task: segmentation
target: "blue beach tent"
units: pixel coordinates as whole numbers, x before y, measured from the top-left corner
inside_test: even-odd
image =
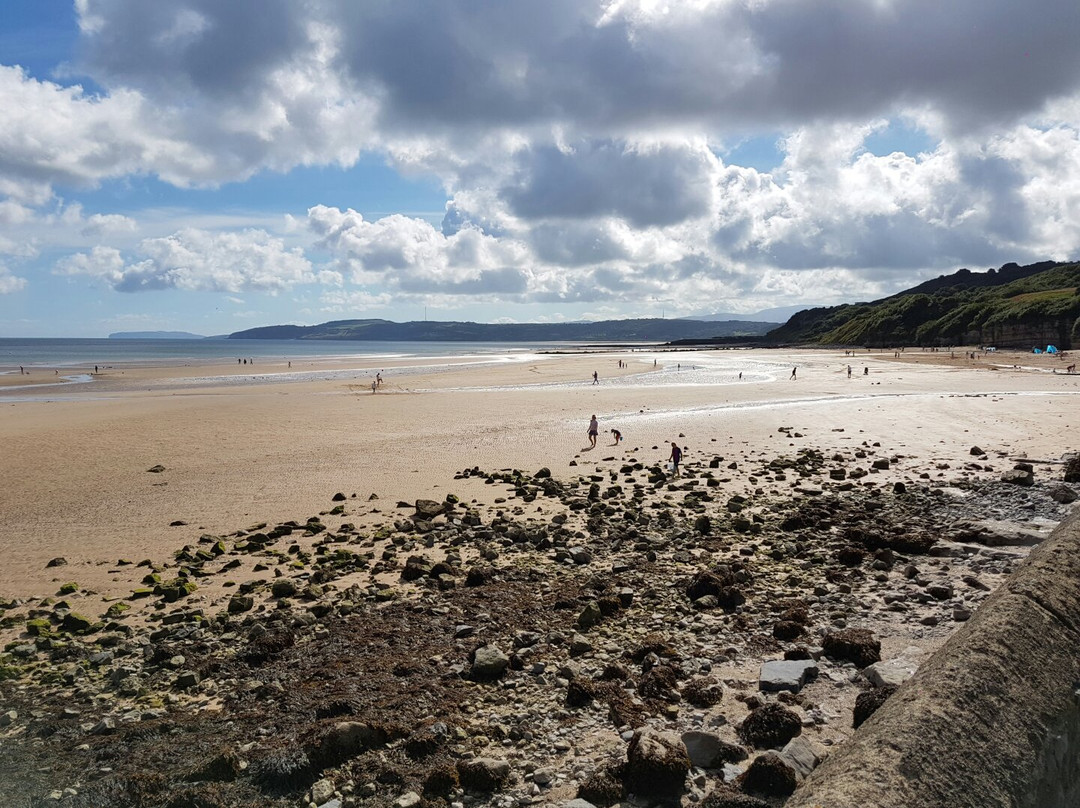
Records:
[[[1036,347],[1037,348],[1033,348],[1033,353],[1035,354],[1039,354],[1043,353],[1042,350]]]
[[[1058,353],[1058,349],[1052,345],[1047,345],[1045,353],[1050,354],[1054,354]]]

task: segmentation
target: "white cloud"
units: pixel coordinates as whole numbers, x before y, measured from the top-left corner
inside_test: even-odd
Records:
[[[18,277],[11,273],[8,268],[0,263],[0,295],[11,294],[22,290],[26,288],[27,282],[25,278]]]
[[[227,233],[217,233],[188,229],[163,238],[145,239],[139,245],[133,260],[127,260],[117,249],[99,246],[87,253],[78,253],[58,261],[55,271],[65,275],[88,275],[103,280],[118,291],[139,291],[171,288],[185,291],[238,292],[262,291],[277,292],[314,280],[311,264],[298,248],[287,249],[282,241],[258,230]]]
[[[347,0],[181,0],[159,5],[135,0],[76,0],[81,32],[78,69],[100,93],[34,78],[18,67],[0,68],[0,253],[25,258],[58,249],[79,250],[56,265],[61,274],[95,277],[121,290],[278,291],[302,284],[321,284],[327,306],[379,307],[381,300],[496,301],[646,308],[651,298],[685,301],[698,309],[706,301],[832,296],[892,291],[920,273],[1049,257],[1075,257],[1080,245],[1080,50],[1074,47],[1080,12],[1075,0],[1046,0],[1037,13],[1011,0],[849,2],[590,0],[354,3]],[[353,211],[317,204],[304,219],[266,224],[240,214],[189,215],[183,226],[166,227],[151,214],[97,213],[57,201],[60,191],[129,176],[155,176],[179,186],[210,186],[303,165],[349,165],[373,151],[404,173],[434,175],[450,197],[440,230],[419,217],[397,214],[370,221]],[[780,138],[784,161],[770,174],[720,160],[725,145],[765,133]],[[899,117],[932,138],[926,153],[876,156],[865,149]],[[317,267],[295,245],[310,237],[332,260]],[[290,247],[266,231],[287,233]]]

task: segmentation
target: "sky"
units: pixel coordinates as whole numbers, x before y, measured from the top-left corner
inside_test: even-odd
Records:
[[[362,318],[543,322],[691,315],[873,299],[957,269],[1080,257],[1080,4],[1071,0],[681,0],[47,0],[2,0],[0,18],[0,337],[100,337],[116,331],[183,330],[213,336],[262,325]]]

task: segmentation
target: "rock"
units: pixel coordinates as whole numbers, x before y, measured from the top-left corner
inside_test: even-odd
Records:
[[[318,760],[326,766],[333,766],[352,758],[364,751],[382,746],[388,741],[388,735],[385,729],[365,722],[351,721],[343,721],[337,723],[320,738],[318,745]]]
[[[751,712],[738,728],[738,735],[746,743],[756,748],[779,748],[801,733],[802,726],[798,715],[793,711],[777,703],[769,703]]]
[[[93,621],[86,617],[75,612],[70,612],[63,618],[62,627],[66,630],[73,633],[85,633],[90,631],[93,627]]]
[[[581,656],[593,652],[593,646],[585,636],[576,632],[572,636],[569,645],[569,652],[572,657]]]
[[[954,597],[954,588],[949,584],[931,584],[926,587],[927,593],[938,600],[946,600]]]
[[[959,523],[951,537],[954,541],[978,543],[990,547],[1015,546],[1033,546],[1040,543],[1049,536],[1049,530],[1044,531],[1030,525],[1000,520],[972,520]]]
[[[748,753],[740,746],[722,740],[719,735],[710,732],[694,730],[683,733],[681,738],[692,764],[699,768],[716,768],[725,763],[734,763],[746,759]]]
[[[0,727],[5,727],[9,726],[18,719],[18,712],[14,710],[9,710],[3,713],[0,713]]]
[[[864,629],[846,629],[841,631],[826,633],[822,645],[825,655],[837,660],[853,662],[858,668],[864,668],[880,660],[880,642],[874,638],[871,631]]]
[[[624,781],[630,793],[672,799],[682,793],[691,764],[686,748],[678,737],[649,728],[636,730],[627,748],[627,762]]]
[[[511,768],[508,761],[488,758],[476,758],[476,759],[458,761],[457,768],[461,786],[469,791],[490,793],[509,783]]]
[[[578,617],[577,622],[582,629],[586,630],[598,624],[602,619],[603,615],[599,605],[596,601],[590,601],[583,609]]]
[[[597,808],[597,805],[585,799],[579,797],[574,799],[567,801],[562,804],[562,808]]]
[[[341,502],[346,500],[348,498],[342,492],[338,492],[331,498],[333,502]]]
[[[425,521],[429,521],[444,512],[445,507],[445,503],[437,502],[433,500],[423,499],[419,499],[415,501],[415,512],[414,519],[420,519]]]
[[[880,458],[873,461],[871,467],[877,470],[889,470],[891,465],[890,462],[887,458]]]
[[[817,767],[824,757],[824,749],[808,738],[800,736],[789,741],[780,752],[780,757],[796,774],[797,778],[800,782],[806,777]]]
[[[759,689],[764,692],[790,691],[795,693],[799,692],[804,685],[816,677],[818,673],[818,668],[814,660],[778,660],[764,663],[761,667],[759,673]]]
[[[978,446],[974,445],[969,449],[969,454],[973,456],[980,456],[986,453]]]
[[[200,678],[197,672],[191,671],[182,671],[177,677],[174,683],[175,687],[179,689],[189,689],[199,684]]]
[[[853,722],[852,726],[856,729],[864,723],[898,688],[893,685],[887,685],[859,693],[856,697],[853,713]]]
[[[397,808],[413,808],[419,804],[422,800],[421,796],[415,792],[410,791],[403,794],[396,799],[393,804]]]
[[[296,583],[291,580],[286,578],[282,578],[274,581],[271,587],[271,593],[276,598],[282,598],[294,596],[298,591]]]
[[[474,659],[471,670],[472,679],[485,680],[492,680],[501,677],[509,664],[509,657],[494,645],[486,645],[477,649],[474,654]]]
[[[901,657],[885,661],[879,661],[865,668],[861,673],[876,687],[897,687],[913,675],[918,668],[918,663]]]
[[[46,567],[49,568],[66,565],[68,564],[66,558],[62,557],[56,557],[47,562]]]
[[[147,468],[148,473],[161,473],[166,470],[163,465],[157,464],[148,469]]]
[[[1066,461],[1063,476],[1063,482],[1080,483],[1080,455],[1076,455]]]
[[[326,777],[315,782],[311,787],[309,793],[311,802],[320,805],[330,800],[333,796],[335,790],[333,782]]]
[[[249,595],[236,595],[229,599],[227,610],[229,614],[237,614],[252,610],[254,603],[254,598]]]
[[[431,561],[423,556],[415,555],[410,555],[406,561],[401,573],[401,579],[404,581],[414,581],[426,577],[432,572],[433,566]]]
[[[1060,504],[1070,504],[1076,501],[1078,496],[1076,492],[1071,487],[1060,485],[1051,489],[1049,493],[1052,499]]]
[[[1002,482],[1023,487],[1029,487],[1034,485],[1034,476],[1032,471],[1028,470],[1017,468],[1003,472],[1000,478]]]
[[[798,783],[798,779],[794,770],[778,755],[772,752],[767,752],[753,760],[747,770],[738,780],[740,787],[746,791],[774,797],[786,797],[793,793]]]

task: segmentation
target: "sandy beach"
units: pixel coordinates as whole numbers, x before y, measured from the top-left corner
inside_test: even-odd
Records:
[[[46,381],[29,384],[5,367],[0,395],[0,544],[5,562],[0,573],[0,796],[87,805],[172,803],[223,806],[316,804],[389,805],[420,792],[476,805],[557,804],[578,795],[607,806],[640,783],[621,763],[634,732],[672,732],[694,751],[695,774],[670,786],[699,802],[710,787],[783,796],[753,773],[764,755],[802,734],[800,754],[820,760],[948,639],[1069,511],[1077,492],[1060,484],[1079,420],[1080,377],[1061,372],[1064,360],[1029,355],[811,351],[644,351],[313,360],[232,364],[34,368]],[[684,450],[681,476],[664,468],[673,441]],[[803,670],[793,681],[769,672],[776,662]],[[476,780],[475,757],[503,773]],[[585,431],[594,413],[602,430],[593,449]],[[731,756],[703,757],[702,742]],[[186,741],[179,757],[171,736],[182,730]]]
[[[783,446],[780,426],[794,426],[810,443],[842,446],[874,441],[922,462],[962,462],[972,444],[1007,457],[1060,458],[1080,424],[1080,377],[1052,373],[1063,361],[1003,352],[974,361],[949,358],[949,353],[868,353],[849,358],[841,351],[721,351],[657,353],[643,351],[444,360],[310,361],[262,363],[258,366],[135,366],[105,370],[88,383],[11,390],[18,373],[0,376],[0,438],[5,460],[0,466],[0,549],[6,562],[0,574],[0,594],[19,597],[51,595],[60,578],[44,565],[58,555],[70,562],[60,576],[116,597],[131,584],[113,565],[119,558],[161,560],[202,533],[220,533],[324,510],[335,492],[388,503],[445,494],[455,472],[466,468],[535,470],[546,465],[559,477],[594,459],[631,453],[648,460],[664,460],[674,439],[686,448],[687,459],[707,453],[735,454]],[[596,412],[603,431],[596,450],[587,451],[586,426]],[[458,485],[459,496],[483,497],[483,489]],[[612,426],[623,431],[623,445],[609,446]],[[369,385],[380,370],[385,382],[374,396]],[[751,484],[736,479],[729,487],[746,490]],[[60,378],[86,369],[60,369]]]

